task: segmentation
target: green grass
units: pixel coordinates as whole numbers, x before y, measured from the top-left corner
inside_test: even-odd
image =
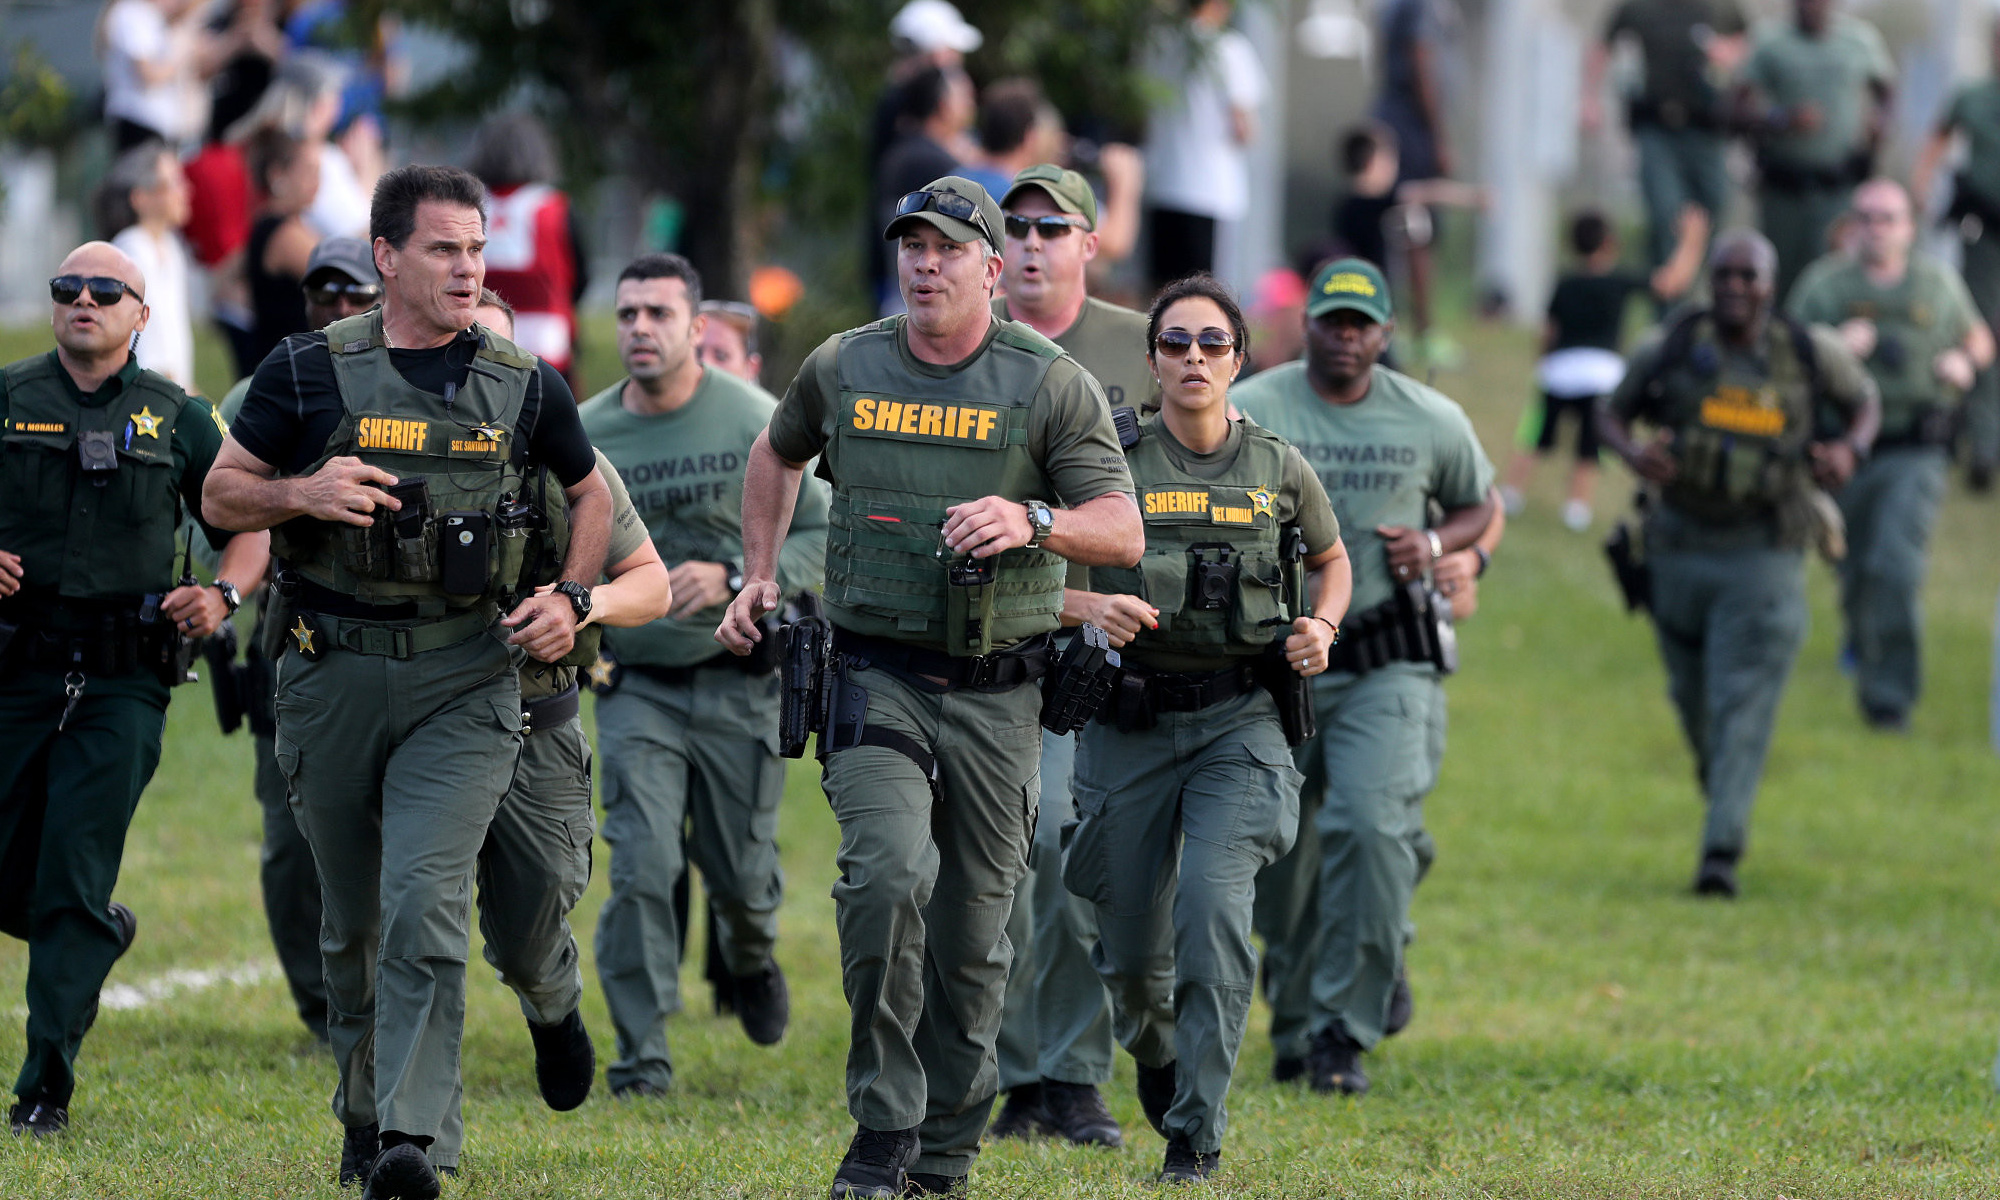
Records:
[[[1950,500],[1929,591],[1928,691],[1907,739],[1866,733],[1833,661],[1837,632],[1827,571],[1813,568],[1814,631],[1787,695],[1737,904],[1689,899],[1700,810],[1647,627],[1619,610],[1594,540],[1567,534],[1553,518],[1561,481],[1547,469],[1497,559],[1478,616],[1462,629],[1465,669],[1452,683],[1452,746],[1429,812],[1440,861],[1417,899],[1416,1024],[1372,1057],[1373,1095],[1339,1102],[1272,1085],[1260,1006],[1238,1070],[1221,1191],[1268,1196],[1577,1197],[1975,1196],[2000,1194],[2000,1144],[1988,1076],[2000,1028],[1999,823],[2000,765],[1986,745],[1989,620],[2000,577],[1992,501]],[[841,1097],[846,1024],[828,896],[836,831],[808,767],[794,773],[782,828],[789,885],[779,952],[793,982],[795,1025],[782,1047],[762,1051],[706,1012],[706,991],[688,970],[689,1011],[671,1025],[679,1079],[665,1101],[623,1106],[599,1093],[578,1113],[550,1115],[537,1098],[527,1037],[512,996],[475,965],[465,1041],[467,1174],[445,1194],[488,1198],[821,1195],[851,1128]],[[83,1049],[72,1134],[48,1146],[0,1140],[0,1193],[27,1196],[333,1196],[332,1062],[310,1048],[277,980],[182,995],[145,1009],[106,1013]],[[112,979],[138,983],[177,968],[236,966],[270,959],[256,892],[258,822],[246,740],[217,736],[204,687],[177,694],[162,768],[135,821],[118,895],[141,913],[142,937]],[[1128,1059],[1109,1097],[1132,1142],[1119,1154],[1008,1144],[984,1155],[973,1178],[978,1196],[1144,1195],[1161,1150],[1133,1100]],[[1441,381],[1469,407],[1496,459],[1507,453],[1529,367],[1528,339],[1505,330],[1465,330],[1472,370]],[[19,1057],[24,952],[0,941],[0,1064]],[[609,1024],[589,965],[585,1015],[608,1055]],[[576,919],[586,946],[606,884],[600,869]]]

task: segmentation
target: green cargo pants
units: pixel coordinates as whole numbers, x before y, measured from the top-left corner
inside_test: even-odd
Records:
[[[1968,462],[1989,468],[2000,466],[2000,368],[1989,368],[1982,372],[1964,400],[1962,436],[1964,455]],[[1991,327],[2000,317],[2000,229],[1984,230],[1979,239],[1963,242],[1962,275],[1981,315]]]
[[[1016,952],[1016,965],[1009,975],[997,1051],[1000,1088],[1004,1091],[1045,1079],[1077,1084],[1103,1085],[1111,1080],[1113,1039],[1108,997],[1089,955],[1099,936],[1094,907],[1068,891],[1062,882],[1063,829],[1076,819],[1071,784],[1076,746],[1073,736],[1044,731],[1040,770],[1042,789],[1028,877],[1018,889],[1006,933]]]
[[[1838,498],[1847,527],[1848,555],[1840,565],[1841,596],[1847,643],[1855,650],[1859,704],[1867,713],[1904,715],[1914,706],[1920,691],[1922,588],[1927,570],[1928,547],[1946,487],[1947,461],[1943,447],[1899,447],[1882,450],[1863,463]]]
[[[260,855],[260,885],[267,924],[275,950],[301,1020],[319,1038],[327,1037],[327,996],[319,943],[322,915],[320,884],[310,848],[289,803],[285,777],[277,761],[273,737],[253,735],[255,765],[254,790],[261,809],[263,834]]]
[[[1247,1025],[1258,964],[1251,928],[1256,874],[1288,851],[1297,833],[1300,780],[1269,693],[1260,689],[1194,713],[1160,713],[1154,729],[1128,732],[1095,722],[1080,732],[1074,788],[1078,816],[1064,866],[1065,884],[1096,907],[1101,937],[1093,959],[1112,996],[1117,1039],[1142,1065],[1176,1064],[1176,1093],[1164,1125],[1200,1152],[1219,1151],[1226,1128],[1228,1088]]]
[[[845,993],[852,1013],[846,1083],[850,1113],[860,1126],[878,1131],[920,1127],[921,1154],[911,1170],[949,1176],[965,1176],[976,1158],[997,1086],[995,1043],[1013,951],[1005,931],[1016,887],[1027,869],[1039,796],[1040,689],[1029,684],[998,692],[928,690],[881,668],[849,670],[847,679],[868,691],[867,725],[902,732],[936,757],[941,781],[937,796],[916,762],[893,749],[864,745],[827,755],[822,782],[841,830],[835,899]]]
[[[1296,753],[1304,779],[1299,841],[1288,856],[1260,873],[1257,882],[1257,928],[1268,946],[1267,998],[1273,1009],[1271,1034],[1276,1057],[1303,1058],[1315,1034],[1337,1023],[1364,1048],[1379,1043],[1405,950],[1415,933],[1410,914],[1414,891],[1433,863],[1436,847],[1423,825],[1423,801],[1436,783],[1445,743],[1446,709],[1441,680],[1428,667],[1394,665],[1363,675],[1322,675],[1313,688],[1318,735]]]
[[[1746,844],[1748,820],[1761,777],[1782,690],[1808,629],[1802,550],[1778,548],[1768,523],[1730,529],[1700,526],[1669,508],[1657,507],[1647,521],[1647,549],[1652,565],[1652,614],[1674,704],[1694,753],[1707,807],[1702,853],[1741,856]]]
[[[1639,156],[1639,181],[1647,213],[1649,262],[1656,267],[1669,259],[1678,240],[1678,223],[1682,208],[1692,202],[1708,212],[1711,228],[1720,228],[1731,191],[1725,163],[1725,138],[1718,133],[1692,128],[1674,130],[1655,124],[1635,125],[1631,131]]]
[[[517,652],[496,625],[463,641],[402,660],[330,648],[317,663],[288,652],[279,665],[276,754],[320,873],[324,911],[321,942],[329,1004],[329,1032],[340,1075],[332,1111],[349,1128],[368,1124],[420,1138],[437,1138],[458,1091],[473,871],[490,822],[514,774],[522,740]]]
[[[1759,229],[1770,239],[1778,255],[1778,272],[1774,296],[1780,306],[1803,268],[1828,252],[1827,235],[1833,223],[1850,204],[1853,186],[1827,188],[1811,187],[1795,190],[1765,186],[1758,191]]]
[[[18,1097],[68,1106],[75,1087],[74,1062],[98,993],[121,951],[120,932],[107,911],[118,876],[127,829],[159,761],[169,689],[144,673],[85,678],[83,696],[62,730],[57,728],[66,703],[62,673],[21,667],[0,678],[0,865],[0,931],[28,942],[26,1053],[14,1090]]]
[[[560,1022],[578,1007],[582,993],[578,948],[567,918],[590,882],[593,827],[590,744],[579,716],[553,726],[537,729],[526,735],[514,777],[492,820],[476,868],[478,922],[484,944],[483,954],[502,982],[517,993],[525,1019],[544,1026]],[[429,1158],[438,1166],[457,1166],[464,1140],[460,1097],[455,1096]]]
[[[697,669],[689,683],[664,683],[628,667],[618,690],[596,704],[599,749],[604,762],[604,837],[611,849],[611,892],[599,916],[594,943],[598,970],[616,1033],[617,1057],[606,1072],[612,1088],[642,1081],[665,1088],[674,1072],[665,1030],[665,1017],[678,1011],[681,934],[673,893],[689,857],[701,872],[715,916],[724,963],[733,975],[755,974],[771,962],[783,885],[775,832],[784,783],[784,761],[777,756],[778,683],[775,675],[751,676],[730,666]]]

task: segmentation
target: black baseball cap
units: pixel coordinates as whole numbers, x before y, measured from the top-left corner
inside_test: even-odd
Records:
[[[369,244],[359,239],[344,237],[322,239],[313,249],[301,284],[308,287],[325,281],[319,277],[328,272],[338,272],[356,283],[371,284],[380,282]]]

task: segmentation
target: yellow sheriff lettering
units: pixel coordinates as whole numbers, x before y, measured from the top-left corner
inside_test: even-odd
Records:
[[[995,441],[999,432],[999,412],[991,407],[894,401],[863,397],[855,401],[848,423],[853,431],[892,434],[925,440],[988,443]]]
[[[138,435],[157,439],[162,418],[151,414],[149,404],[131,418]]]
[[[1787,423],[1786,415],[1777,403],[1777,393],[1771,388],[1752,389],[1736,385],[1723,385],[1711,396],[1701,401],[1700,422],[1707,427],[1745,436],[1776,437],[1783,434]]]
[[[1164,489],[1147,492],[1145,499],[1145,512],[1149,516],[1185,514],[1206,515],[1209,510],[1209,493],[1205,490],[1175,489]]]
[[[1327,295],[1340,294],[1353,294],[1373,298],[1377,293],[1376,287],[1366,275],[1356,272],[1342,272],[1331,275],[1322,286],[1322,293]]]
[[[357,427],[357,441],[360,449],[401,451],[422,451],[428,444],[428,421],[392,418],[370,417],[361,419]]]

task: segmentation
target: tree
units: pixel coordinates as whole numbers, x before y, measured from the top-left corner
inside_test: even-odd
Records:
[[[372,0],[358,16],[390,11],[458,37],[471,51],[471,66],[411,105],[420,114],[463,116],[526,100],[543,111],[578,176],[623,170],[647,189],[676,196],[686,211],[682,247],[718,294],[743,294],[763,201],[780,202],[789,218],[851,241],[868,191],[861,169],[865,129],[890,56],[886,27],[902,0],[685,0],[669,5],[649,0],[511,0],[501,14],[493,0]],[[1070,115],[1091,113],[1128,127],[1141,111],[1141,82],[1132,66],[1139,41],[1165,11],[1151,0],[984,0],[970,11],[988,39],[969,67],[976,78],[1013,73],[1037,74],[1053,100]],[[783,83],[777,70],[782,49],[807,68]],[[786,165],[782,185],[766,185],[775,154]],[[780,111],[799,118],[779,136]]]

